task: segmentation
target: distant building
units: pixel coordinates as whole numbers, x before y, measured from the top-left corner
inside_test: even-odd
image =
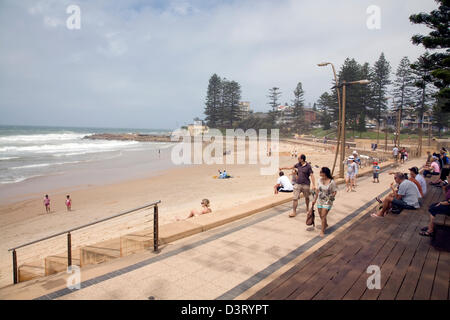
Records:
[[[304,108],[304,117],[305,121],[310,123],[314,124],[319,120],[318,113],[317,111],[316,111],[311,108]]]
[[[417,115],[413,115],[406,117],[402,120],[402,124],[401,124],[403,128],[407,128],[412,129],[419,128],[421,122],[422,123],[422,127],[424,128],[428,128],[428,124],[432,122],[432,117],[431,112],[428,111],[423,114],[422,122]]]
[[[239,103],[241,115],[241,118],[244,119],[248,117],[251,111],[250,108],[250,102],[248,101],[243,101]]]
[[[278,115],[279,115],[277,121],[280,125],[281,124],[288,126],[292,125],[294,121],[293,116],[293,107],[286,104],[287,105],[280,105],[277,107]]]
[[[204,126],[202,121],[195,121],[194,124],[189,124],[187,127],[188,130],[190,135],[192,136],[201,135],[207,132],[208,132],[209,128],[205,125]]]

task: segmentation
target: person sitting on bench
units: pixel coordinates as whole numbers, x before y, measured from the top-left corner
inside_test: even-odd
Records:
[[[410,209],[408,210],[416,209],[420,207],[419,202],[419,197],[420,195],[417,186],[412,182],[406,179],[405,174],[398,172],[394,175],[394,179],[398,186],[398,191],[395,189],[394,184],[391,184],[391,188],[393,192],[390,196],[386,197],[382,203],[383,205],[381,209],[378,213],[374,213],[370,216],[377,217],[384,217],[390,209],[393,213],[398,214],[404,209]]]
[[[420,235],[430,237],[433,235],[434,229],[434,220],[436,215],[439,214],[444,214],[448,216],[450,215],[450,188],[447,179],[442,187],[445,195],[445,200],[437,203],[432,204],[429,208],[430,218],[429,224],[428,226],[421,229]]]
[[[425,177],[427,177],[429,175],[439,175],[440,173],[440,167],[438,161],[439,160],[437,156],[433,155],[432,161],[429,166],[424,166],[423,175]]]

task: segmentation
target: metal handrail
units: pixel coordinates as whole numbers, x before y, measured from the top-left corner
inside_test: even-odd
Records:
[[[30,245],[62,235],[67,234],[68,252],[68,266],[71,266],[72,262],[71,251],[71,232],[85,228],[93,225],[113,219],[130,213],[150,207],[154,207],[154,216],[153,220],[154,224],[154,251],[158,251],[158,204],[162,202],[160,200],[150,203],[140,207],[125,211],[115,215],[105,218],[86,224],[64,231],[29,242],[7,250],[10,252],[12,251],[13,257],[13,276],[14,284],[18,283],[18,274],[17,257],[16,250]]]

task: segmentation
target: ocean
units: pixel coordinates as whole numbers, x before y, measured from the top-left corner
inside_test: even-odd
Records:
[[[31,192],[38,192],[39,188],[33,187],[23,189],[24,184],[32,186],[31,181],[37,181],[41,183],[53,176],[51,187],[55,188],[79,184],[90,184],[98,182],[111,182],[126,177],[132,177],[133,167],[144,169],[144,172],[161,166],[163,161],[167,162],[168,150],[174,144],[170,143],[150,142],[95,140],[82,139],[87,135],[98,133],[134,133],[164,135],[170,134],[172,130],[113,128],[40,127],[36,126],[0,126],[0,200],[11,193],[6,191],[16,189],[21,191],[14,193]],[[161,149],[161,155],[157,151]]]

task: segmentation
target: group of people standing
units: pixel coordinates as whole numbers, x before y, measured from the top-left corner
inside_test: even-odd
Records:
[[[408,160],[408,153],[405,147],[403,147],[400,149],[396,146],[395,145],[392,151],[393,157],[396,162],[399,161],[403,164],[404,162]]]

